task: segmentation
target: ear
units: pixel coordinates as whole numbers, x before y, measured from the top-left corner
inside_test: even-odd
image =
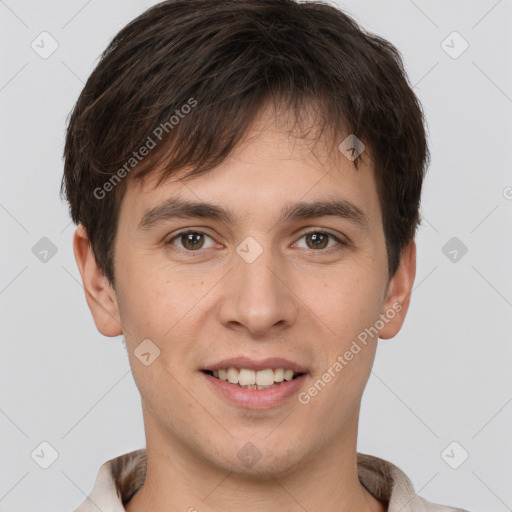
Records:
[[[80,224],[75,231],[73,242],[73,248],[75,257],[81,276],[87,302],[97,328],[103,335],[111,337],[121,335],[123,332],[120,320],[117,301],[115,292],[102,271],[98,266],[90,245],[88,237],[85,228]]]
[[[379,337],[383,339],[389,339],[394,337],[400,330],[403,324],[409,306],[411,293],[416,271],[416,247],[414,239],[402,251],[399,268],[389,283],[385,301],[383,307],[381,318],[386,319],[384,327],[380,330]]]

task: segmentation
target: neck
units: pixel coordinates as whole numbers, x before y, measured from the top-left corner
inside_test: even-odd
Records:
[[[386,512],[387,506],[369,493],[358,479],[356,446],[357,434],[357,417],[355,422],[337,442],[312,455],[295,467],[279,473],[270,471],[256,474],[247,474],[226,470],[205,461],[204,457],[187,449],[179,442],[150,422],[146,422],[147,456],[147,470],[144,484],[125,507],[126,512],[183,510],[189,512],[233,512],[241,510],[245,512],[292,512],[308,510],[321,510],[327,512],[347,512],[357,510],[368,512]]]

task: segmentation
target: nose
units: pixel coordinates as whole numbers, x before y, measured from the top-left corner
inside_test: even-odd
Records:
[[[225,327],[233,329],[246,330],[254,337],[268,337],[282,331],[294,323],[298,313],[298,301],[293,292],[293,284],[290,280],[293,267],[287,268],[286,262],[268,248],[263,249],[261,244],[263,250],[253,262],[250,258],[246,258],[242,252],[234,254],[233,261],[234,267],[231,271],[223,291],[220,305],[218,310],[219,320]]]

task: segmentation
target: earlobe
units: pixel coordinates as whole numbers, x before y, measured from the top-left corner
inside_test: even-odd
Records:
[[[414,239],[403,250],[401,256],[400,265],[388,286],[388,290],[382,312],[381,317],[384,321],[384,327],[380,330],[379,337],[383,339],[389,339],[394,337],[400,330],[403,324],[409,306],[411,293],[416,271],[416,247]]]
[[[75,257],[81,276],[87,302],[97,328],[103,335],[111,337],[121,335],[123,332],[121,324],[116,295],[108,280],[102,271],[98,266],[92,250],[89,241],[85,228],[81,225],[76,228],[73,240],[73,248]]]

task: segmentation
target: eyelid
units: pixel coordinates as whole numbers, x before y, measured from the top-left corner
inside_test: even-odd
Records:
[[[311,227],[304,231],[299,231],[300,237],[310,233],[322,233],[327,234],[336,239],[341,243],[349,244],[350,242],[346,236],[342,234],[329,229],[330,228]]]

